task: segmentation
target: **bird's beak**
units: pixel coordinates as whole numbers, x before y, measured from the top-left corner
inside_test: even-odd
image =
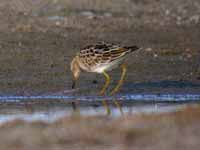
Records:
[[[72,89],[74,89],[76,84],[76,80],[73,80],[72,85]]]

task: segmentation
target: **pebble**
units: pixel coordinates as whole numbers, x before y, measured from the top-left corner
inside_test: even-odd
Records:
[[[22,43],[20,42],[18,42],[18,46],[21,47],[22,45]]]
[[[158,54],[155,54],[153,55],[155,59],[156,58],[158,57]]]
[[[103,16],[108,17],[112,17],[112,14],[108,12],[107,12],[103,14],[105,15]]]
[[[152,48],[146,48],[145,51],[147,52],[151,52],[152,50]]]
[[[84,11],[80,13],[81,15],[89,17],[94,16],[94,13],[90,11]]]
[[[197,24],[199,22],[200,16],[199,15],[195,15],[191,17],[190,18],[190,22],[193,22]]]
[[[191,58],[193,56],[190,54],[185,55],[188,57],[186,58]]]
[[[170,10],[167,9],[165,12],[165,16],[166,14],[167,16],[170,14]]]
[[[56,23],[56,26],[60,26],[61,24],[61,22],[60,21],[56,21],[55,25]]]

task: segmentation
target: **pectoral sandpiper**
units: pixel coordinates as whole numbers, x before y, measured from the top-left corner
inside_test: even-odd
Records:
[[[127,71],[126,66],[123,62],[126,57],[132,52],[139,49],[137,46],[119,46],[114,44],[106,43],[99,43],[95,45],[89,45],[82,49],[80,51],[73,59],[71,63],[71,69],[73,76],[73,81],[72,88],[75,88],[75,84],[77,79],[79,78],[81,71],[100,73],[104,75],[106,79],[106,81],[104,85],[99,94],[104,95],[106,89],[110,83],[111,78],[110,77],[107,73],[107,71],[110,71],[120,66],[122,70],[121,78],[120,79],[116,87],[112,90],[110,95],[116,94],[123,83],[126,72]],[[104,104],[108,112],[108,108],[109,109],[106,102],[104,100]],[[115,103],[118,107],[119,105],[116,100]]]

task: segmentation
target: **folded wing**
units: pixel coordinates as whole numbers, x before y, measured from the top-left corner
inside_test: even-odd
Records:
[[[102,64],[107,63],[111,63],[111,62],[126,56],[129,53],[134,51],[138,49],[138,47],[137,46],[123,47],[117,45],[111,44],[105,44],[106,43],[102,44],[92,45],[87,46],[81,50],[79,56],[83,62],[91,67],[93,66]]]

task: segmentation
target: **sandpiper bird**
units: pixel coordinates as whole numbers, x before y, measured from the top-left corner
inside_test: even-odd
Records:
[[[76,80],[79,78],[81,71],[91,72],[96,73],[100,73],[104,75],[106,79],[106,81],[104,85],[99,94],[104,96],[105,91],[109,84],[111,79],[107,72],[120,66],[122,70],[122,74],[120,79],[116,87],[111,91],[111,95],[115,94],[119,89],[122,84],[123,83],[126,72],[127,71],[126,66],[123,62],[126,57],[132,52],[139,49],[137,46],[119,46],[114,44],[108,43],[106,43],[102,42],[104,43],[99,43],[95,45],[89,45],[80,50],[80,51],[73,59],[71,63],[71,69],[73,76],[73,80],[72,89],[73,87],[74,89]]]

